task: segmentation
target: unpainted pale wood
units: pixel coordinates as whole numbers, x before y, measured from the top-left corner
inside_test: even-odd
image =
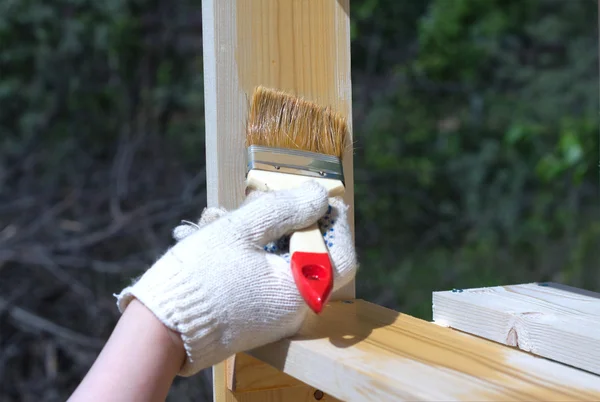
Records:
[[[433,319],[437,323],[488,339],[586,370],[600,375],[600,294],[553,283],[533,283],[527,284],[437,292],[433,292]]]
[[[421,320],[360,300],[350,303],[334,302],[319,316],[312,315],[298,334],[292,338],[253,350],[251,354],[288,374],[341,400],[348,401],[446,401],[450,400],[469,401],[591,401],[600,400],[600,377],[592,374],[489,341]]]
[[[227,364],[227,360],[216,365],[212,367],[213,383],[213,402],[231,402],[235,400],[231,398],[233,393],[232,393],[227,386],[226,380]]]
[[[350,58],[349,0],[310,1],[306,0],[202,0],[205,101],[207,192],[208,206],[222,206],[228,209],[237,208],[244,198],[244,184],[246,165],[244,133],[248,101],[254,87],[260,85],[288,91],[324,105],[328,105],[346,117],[352,134]],[[350,226],[353,231],[353,174],[352,149],[348,149],[343,158],[346,187],[344,197],[350,208],[349,214]],[[226,363],[213,367],[215,399],[222,402],[231,397],[226,380]],[[334,294],[331,300],[354,297],[354,281]],[[255,391],[256,401],[265,400],[260,391]]]

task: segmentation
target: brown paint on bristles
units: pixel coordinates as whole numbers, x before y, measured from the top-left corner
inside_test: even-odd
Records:
[[[308,151],[335,156],[341,159],[346,148],[349,135],[349,129],[345,118],[331,109],[278,90],[271,89],[259,86],[254,91],[250,105],[248,116],[246,136],[246,146],[255,145]]]

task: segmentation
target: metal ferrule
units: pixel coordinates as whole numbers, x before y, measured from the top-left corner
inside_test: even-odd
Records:
[[[253,145],[247,148],[248,160],[247,171],[255,169],[260,170],[277,172],[322,178],[339,180],[344,183],[343,167],[340,159],[334,156],[306,151]]]

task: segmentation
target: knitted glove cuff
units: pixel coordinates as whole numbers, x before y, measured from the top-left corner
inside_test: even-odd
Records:
[[[219,325],[218,308],[210,298],[208,292],[198,288],[199,284],[197,280],[192,280],[192,274],[170,250],[158,260],[138,281],[122,290],[120,294],[116,295],[118,308],[122,313],[134,297],[154,313],[157,318],[167,327],[180,334],[186,351],[187,358],[179,373],[182,376],[189,376],[197,373],[197,367],[203,365],[201,360],[212,359],[212,353],[220,350],[223,354],[223,345],[219,345],[222,329]]]

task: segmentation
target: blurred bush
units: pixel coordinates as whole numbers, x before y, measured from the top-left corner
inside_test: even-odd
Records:
[[[358,0],[351,3],[357,241],[361,265],[358,281],[358,296],[425,318],[431,318],[431,290],[551,280],[600,291],[600,218],[598,210],[598,60],[597,5],[594,0]],[[0,8],[0,310],[0,401],[64,400],[85,373],[118,317],[111,294],[146,267],[169,244],[169,231],[179,219],[194,219],[204,206],[204,139],[200,0],[55,0],[2,0]],[[206,380],[177,381],[171,396],[174,400],[198,399],[211,393]],[[76,332],[78,344],[65,340],[65,329]],[[18,307],[45,322],[13,314]]]
[[[206,201],[204,162],[201,1],[135,0],[59,0],[51,2],[36,0],[0,0],[0,401],[64,401],[85,374],[119,318],[112,295],[145,269],[170,244],[170,231],[180,219],[196,219]],[[177,380],[170,396],[176,400],[201,400],[210,396],[209,371],[191,381]]]
[[[429,319],[431,315],[430,290],[552,280],[599,290],[600,224],[598,209],[598,66],[597,5],[594,1],[524,0],[504,1],[456,0],[436,0],[425,5],[419,2],[364,1],[354,7],[354,54],[369,54],[355,63],[357,93],[356,158],[357,239],[362,251],[361,293],[381,295],[379,301]],[[364,80],[361,74],[379,60],[380,71],[372,70]]]

